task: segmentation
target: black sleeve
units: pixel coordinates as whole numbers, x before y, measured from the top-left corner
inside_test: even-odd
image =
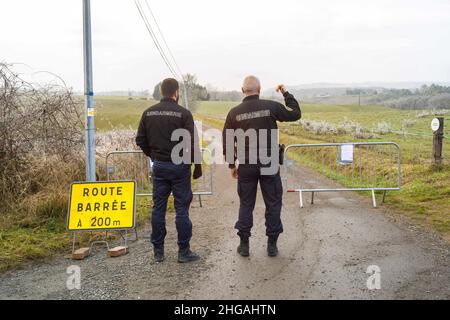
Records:
[[[280,104],[277,105],[279,106],[274,109],[274,114],[277,121],[295,121],[300,119],[301,117],[301,113],[300,106],[296,99],[295,99],[293,95],[286,91],[283,95],[284,95],[286,108],[284,105]],[[286,107],[287,107],[291,109],[292,110],[288,110]]]
[[[232,142],[227,143],[227,129],[234,129],[232,123],[232,116],[228,113],[224,126],[222,134],[223,150],[223,154],[225,158],[225,161],[229,163],[229,168],[233,168],[235,167],[236,155],[235,145],[234,140],[232,144],[230,143]],[[226,155],[227,153],[227,145],[229,144],[233,146],[233,152],[234,158],[232,159],[227,159]]]
[[[138,129],[136,137],[136,142],[137,146],[139,146],[144,153],[145,154],[149,157],[151,156],[151,150],[149,146],[147,136],[145,122],[145,113],[141,118]]]
[[[199,141],[198,134],[193,118],[192,113],[188,111],[187,114],[184,125],[184,128],[188,130],[190,134],[191,140],[191,145],[190,143],[191,151],[191,159],[192,163],[199,164],[201,164],[202,159],[200,146],[199,145]]]

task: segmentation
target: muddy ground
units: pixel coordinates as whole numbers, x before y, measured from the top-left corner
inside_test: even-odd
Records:
[[[190,264],[178,264],[176,260],[176,235],[173,212],[168,215],[168,235],[166,243],[166,261],[160,264],[154,263],[149,238],[149,226],[139,230],[139,240],[130,244],[130,254],[117,258],[107,258],[105,249],[98,247],[89,258],[83,261],[74,261],[65,257],[56,258],[50,262],[31,265],[21,270],[4,273],[0,277],[0,299],[317,299],[450,299],[450,255],[449,246],[432,232],[411,224],[399,215],[390,212],[381,205],[377,208],[372,208],[371,199],[354,193],[330,193],[317,195],[313,206],[308,203],[309,195],[305,195],[305,208],[299,209],[297,193],[285,193],[282,215],[285,232],[279,237],[280,256],[270,259],[266,253],[266,241],[264,223],[264,208],[260,192],[255,213],[255,225],[251,242],[251,257],[244,258],[237,255],[236,250],[238,239],[233,228],[237,215],[238,203],[236,192],[236,182],[230,178],[228,169],[224,166],[216,166],[216,193],[212,196],[203,198],[203,208],[199,207],[198,201],[194,201],[191,212],[194,228],[194,235],[191,245],[202,257],[201,261]],[[66,286],[67,277],[66,268],[75,264],[81,266],[81,289],[68,290]],[[365,282],[369,276],[366,272],[369,265],[377,265],[381,270],[381,290],[369,290]],[[296,176],[308,179],[308,172],[298,172]]]

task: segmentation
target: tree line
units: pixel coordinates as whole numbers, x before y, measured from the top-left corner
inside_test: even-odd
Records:
[[[198,83],[197,77],[192,74],[187,74],[183,76],[185,84],[188,94],[188,101],[190,110],[195,111],[198,107],[200,101],[240,101],[242,98],[242,93],[237,91],[220,91],[216,89],[212,88],[208,88]],[[161,81],[154,86],[152,97],[158,101],[162,98],[160,89]],[[180,89],[181,99],[183,102],[184,96],[184,87],[180,80]]]
[[[375,103],[380,103],[394,108],[415,110],[420,109],[450,109],[450,87],[433,84],[429,85],[424,85],[416,90],[402,89],[389,89],[377,94],[371,101]]]

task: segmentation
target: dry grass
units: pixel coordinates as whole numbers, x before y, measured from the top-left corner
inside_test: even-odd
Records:
[[[19,265],[27,260],[51,255],[54,251],[66,246],[65,218],[67,210],[68,191],[71,182],[82,179],[84,175],[83,154],[83,127],[81,107],[78,100],[74,98],[71,91],[62,84],[53,84],[44,85],[28,83],[12,70],[10,65],[0,64],[0,243],[0,271]]]

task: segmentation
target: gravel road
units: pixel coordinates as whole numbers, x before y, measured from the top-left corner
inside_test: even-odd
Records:
[[[372,209],[370,198],[353,193],[332,193],[317,195],[314,206],[307,203],[309,196],[305,197],[305,208],[299,209],[297,194],[285,194],[282,216],[285,229],[279,240],[280,255],[275,258],[267,258],[264,222],[264,207],[260,192],[255,212],[255,225],[251,242],[251,257],[243,258],[236,254],[238,239],[233,227],[237,214],[236,182],[229,177],[228,168],[219,165],[216,169],[216,192],[214,196],[204,197],[202,209],[196,201],[192,206],[191,215],[194,225],[194,237],[190,246],[202,256],[201,261],[190,264],[177,264],[176,259],[176,236],[173,213],[168,214],[168,237],[166,243],[166,262],[159,264],[153,263],[149,235],[149,226],[139,230],[139,240],[130,244],[130,254],[117,258],[107,258],[105,248],[96,248],[90,257],[82,261],[73,261],[65,257],[56,258],[50,262],[30,265],[20,270],[12,271],[0,275],[0,299],[317,299],[450,299],[450,246],[432,232],[408,223],[401,215],[392,213],[382,206]],[[72,265],[78,265],[81,269],[81,289],[67,290],[66,283],[68,275],[65,270]],[[380,267],[381,290],[368,290],[366,283],[369,276],[366,271],[371,264]],[[307,180],[309,173],[299,172],[297,176]]]

